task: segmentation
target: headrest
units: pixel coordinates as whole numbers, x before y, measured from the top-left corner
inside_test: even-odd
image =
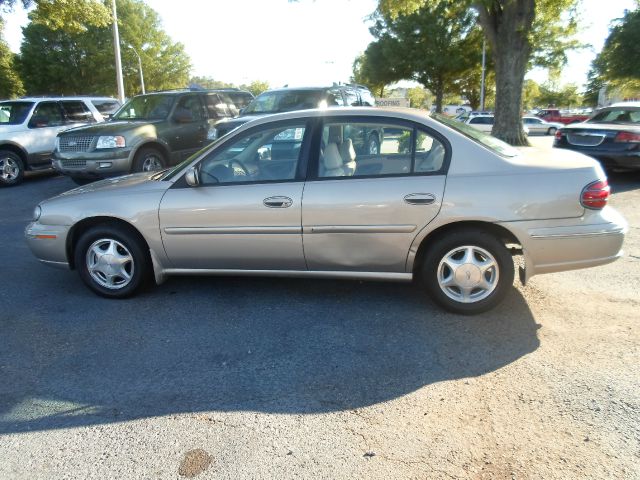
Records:
[[[347,138],[341,143],[339,147],[339,151],[344,163],[349,163],[355,160],[356,154],[351,138]]]
[[[332,142],[338,144],[342,143],[342,130],[341,126],[337,125],[333,125],[335,126],[329,126],[328,131],[329,129],[328,136],[328,142]]]
[[[339,152],[338,147],[336,143],[328,143],[324,151],[323,162],[324,168],[328,170],[338,168],[342,166],[343,162]]]

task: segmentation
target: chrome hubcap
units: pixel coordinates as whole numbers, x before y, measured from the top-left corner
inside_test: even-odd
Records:
[[[155,155],[149,155],[145,157],[142,167],[142,171],[146,172],[162,170],[163,166],[160,158]]]
[[[132,256],[128,249],[121,243],[113,239],[101,239],[94,242],[87,251],[86,256],[86,267],[93,280],[100,285],[106,288],[115,290],[123,288],[131,282],[134,272],[134,261]]]
[[[437,280],[441,289],[449,298],[462,303],[474,303],[486,298],[497,288],[499,277],[499,268],[496,260],[488,251],[476,246],[461,246],[450,251],[443,257],[438,266],[437,273]]]
[[[12,158],[6,157],[4,158],[0,158],[0,176],[3,180],[8,181],[12,181],[18,178],[19,172],[19,168],[17,163]]]

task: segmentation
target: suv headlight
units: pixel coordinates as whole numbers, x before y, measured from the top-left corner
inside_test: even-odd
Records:
[[[41,216],[42,210],[40,206],[41,205],[37,205],[34,210],[33,213],[33,222],[38,221]]]
[[[99,136],[96,146],[97,149],[116,148],[122,148],[126,146],[125,138],[122,136]]]

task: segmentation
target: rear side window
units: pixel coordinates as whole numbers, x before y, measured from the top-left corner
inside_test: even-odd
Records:
[[[413,173],[427,173],[438,172],[443,168],[446,151],[443,144],[436,138],[425,131],[408,126],[389,123],[336,122],[324,124],[318,168],[318,177],[325,178],[409,175]]]
[[[29,128],[40,128],[60,126],[64,123],[61,109],[58,102],[40,102],[36,107],[29,123]]]
[[[87,123],[96,121],[91,112],[85,103],[81,101],[72,101],[62,101],[61,103],[68,121],[74,123]]]
[[[205,102],[209,118],[212,119],[231,117],[233,116],[229,102],[233,108],[233,104],[231,99],[222,95],[213,94],[209,94],[205,96]]]

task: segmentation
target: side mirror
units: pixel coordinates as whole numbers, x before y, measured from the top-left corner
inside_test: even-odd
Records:
[[[191,187],[195,187],[199,186],[200,182],[199,173],[197,167],[194,166],[187,170],[186,174],[185,175],[185,180],[187,184]]]

